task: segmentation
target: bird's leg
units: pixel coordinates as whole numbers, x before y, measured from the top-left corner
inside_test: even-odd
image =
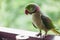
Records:
[[[47,32],[46,30],[45,33],[44,38],[46,38]]]
[[[40,33],[37,34],[37,36],[41,36],[42,34],[42,33],[40,29]]]
[[[47,31],[45,31],[45,37],[47,35]]]
[[[45,35],[43,36],[43,40],[46,40],[45,37],[46,39],[47,31],[45,31]]]
[[[48,31],[45,31],[44,39],[46,36]]]

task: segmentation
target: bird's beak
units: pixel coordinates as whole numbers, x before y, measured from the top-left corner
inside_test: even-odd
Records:
[[[27,11],[29,10],[25,10],[25,13],[27,16],[29,12]]]

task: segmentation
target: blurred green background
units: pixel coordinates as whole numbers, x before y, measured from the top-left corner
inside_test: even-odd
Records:
[[[56,30],[57,28],[59,32],[60,28],[60,0],[0,0],[0,26],[3,27],[13,28],[20,29],[28,30],[33,31],[37,31],[37,29],[35,29],[32,25],[32,24],[31,20],[32,22],[31,17],[32,16],[28,15],[29,16],[25,15],[24,10],[25,10],[25,6],[30,3],[35,3],[39,5],[42,10],[43,11],[50,17],[54,24],[56,28]]]

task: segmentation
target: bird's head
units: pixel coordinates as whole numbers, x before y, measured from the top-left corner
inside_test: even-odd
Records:
[[[39,6],[36,4],[32,4],[34,3],[27,5],[25,8],[25,13],[26,15],[35,13],[35,12],[39,11]]]

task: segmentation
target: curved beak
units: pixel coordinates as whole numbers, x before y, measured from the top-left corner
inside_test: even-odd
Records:
[[[25,10],[25,14],[28,15],[28,14],[32,14],[34,12],[30,12],[27,10]]]
[[[25,13],[27,16],[29,12],[27,11],[29,10],[25,10]]]

